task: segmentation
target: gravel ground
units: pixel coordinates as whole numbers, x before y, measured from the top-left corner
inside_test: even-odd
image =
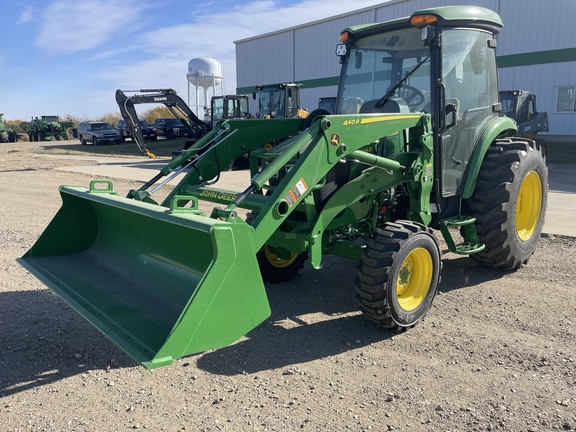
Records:
[[[514,273],[489,270],[464,257],[445,252],[441,289],[425,321],[406,333],[395,333],[374,327],[360,316],[354,298],[355,262],[329,256],[322,271],[305,268],[293,282],[267,286],[273,316],[236,344],[175,361],[172,366],[148,371],[137,365],[15,261],[33,244],[61,205],[57,187],[62,184],[89,185],[90,176],[53,170],[59,166],[79,162],[29,157],[35,144],[0,145],[0,429],[8,431],[120,431],[124,430],[263,431],[309,430],[314,431],[477,431],[491,430],[514,431],[576,430],[576,302],[575,287],[576,240],[564,237],[544,237],[529,265]],[[132,182],[115,181],[115,189],[124,194],[136,185]]]

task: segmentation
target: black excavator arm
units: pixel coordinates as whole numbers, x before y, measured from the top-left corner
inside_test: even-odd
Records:
[[[209,130],[208,125],[201,121],[181,98],[177,94],[175,90],[171,89],[160,89],[122,90],[118,89],[116,92],[116,100],[119,106],[121,115],[129,127],[141,154],[152,158],[156,157],[146,147],[145,140],[142,134],[135,108],[135,104],[152,103],[160,103],[165,105],[190,133],[192,137],[199,138],[206,134]],[[131,96],[127,96],[126,93],[137,93]]]

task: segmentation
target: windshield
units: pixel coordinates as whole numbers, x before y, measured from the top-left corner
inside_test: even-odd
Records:
[[[265,116],[269,116],[272,118],[278,117],[282,118],[285,116],[284,109],[284,89],[280,88],[276,89],[269,89],[261,90],[259,94],[259,117],[262,118]]]
[[[91,130],[103,130],[114,129],[107,123],[95,123],[91,125]]]
[[[223,97],[214,97],[212,100],[212,112],[213,120],[222,120],[224,116],[224,101]]]
[[[341,91],[338,111],[343,114],[355,114],[361,112],[404,112],[430,110],[429,105],[431,99],[430,90],[430,65],[428,48],[424,47],[421,38],[421,31],[416,28],[411,28],[373,36],[358,40],[350,49],[350,54],[343,73],[344,85],[340,85]],[[396,89],[390,97],[390,101],[382,107],[375,106],[389,90],[393,88],[404,77],[406,81]],[[410,77],[406,77],[411,72]]]

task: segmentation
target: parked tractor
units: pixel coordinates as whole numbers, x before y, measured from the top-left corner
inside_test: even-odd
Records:
[[[509,271],[520,269],[532,257],[541,234],[547,200],[547,168],[537,142],[516,136],[516,122],[501,114],[497,84],[496,36],[503,26],[500,17],[491,10],[469,6],[426,8],[406,18],[346,28],[336,51],[342,65],[335,114],[311,114],[306,118],[235,120],[224,121],[167,164],[156,176],[121,198],[109,180],[93,180],[89,187],[61,186],[62,207],[41,236],[19,261],[139,363],[150,369],[172,363],[174,359],[231,344],[268,318],[271,312],[263,281],[282,282],[296,276],[305,263],[320,270],[326,255],[337,255],[358,263],[355,290],[361,312],[377,326],[401,331],[417,325],[428,313],[440,283],[442,264],[439,233],[452,253],[466,255],[485,266]],[[251,176],[238,192],[218,188],[218,179],[234,160],[249,151]],[[183,177],[164,199],[156,199],[156,191],[178,175]],[[263,144],[283,138],[281,144],[268,150]],[[343,102],[361,99],[361,106]],[[246,218],[240,217],[240,208],[248,212]]]
[[[547,146],[544,140],[538,137],[539,132],[549,132],[547,112],[538,112],[536,106],[536,95],[528,91],[520,90],[500,90],[500,100],[502,104],[502,112],[507,116],[511,118],[517,123],[518,131],[517,136],[537,140],[541,146],[545,157],[547,152]]]
[[[224,95],[222,96],[213,96],[211,99],[210,116],[210,129],[214,128],[220,121],[232,119],[245,119],[250,117],[248,103],[248,96],[244,95]]]
[[[75,128],[77,124],[70,120],[61,121],[58,116],[41,116],[40,118],[36,117],[33,117],[29,125],[29,129],[28,133],[30,141],[42,141],[65,140],[71,139],[69,129],[71,130]]]
[[[4,114],[0,112],[0,142],[2,143],[13,142],[17,142],[18,136],[16,132],[12,126],[5,123],[3,116]]]
[[[258,86],[256,87],[257,91],[253,92],[253,99],[258,98],[258,111],[255,117],[258,118],[305,118],[309,115],[306,110],[300,108],[300,102],[299,85],[292,83],[287,83],[283,84],[273,84]]]

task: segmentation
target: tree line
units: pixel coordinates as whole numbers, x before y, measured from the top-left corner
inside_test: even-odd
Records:
[[[84,121],[91,121],[106,122],[115,127],[122,118],[120,112],[110,112],[99,117],[93,118],[82,117],[73,115],[59,116],[61,121],[64,121],[73,123],[77,126]],[[174,117],[167,107],[163,106],[159,106],[147,110],[139,114],[139,119],[144,120],[150,124],[153,124],[157,118],[168,117]],[[25,121],[20,119],[10,120],[5,119],[5,124],[10,126],[13,131],[19,134],[25,134],[29,133],[31,121]]]

